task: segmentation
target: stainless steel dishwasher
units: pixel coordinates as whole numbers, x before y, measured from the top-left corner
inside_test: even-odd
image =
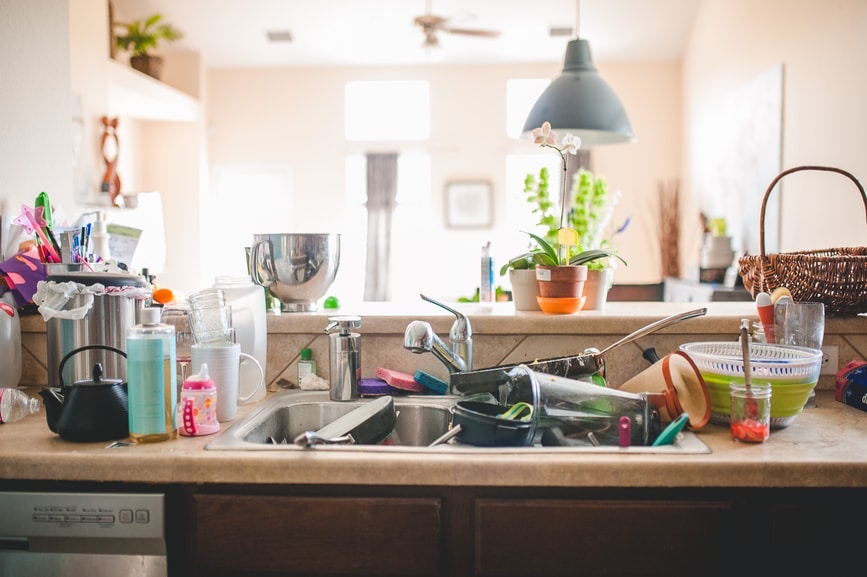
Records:
[[[0,577],[61,576],[92,576],[167,577],[167,560],[165,530],[165,495],[158,493],[102,493],[0,492]]]

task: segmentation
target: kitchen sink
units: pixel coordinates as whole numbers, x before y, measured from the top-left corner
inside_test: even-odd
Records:
[[[282,450],[303,448],[294,444],[294,439],[305,432],[318,430],[373,399],[362,399],[355,401],[331,401],[325,391],[289,391],[279,393],[264,403],[261,408],[247,415],[232,425],[205,447],[210,450]],[[397,417],[395,432],[401,447],[425,447],[449,430],[451,419],[451,407],[459,397],[445,396],[396,396],[393,401]],[[349,449],[388,447],[388,445],[346,445]],[[326,448],[337,448],[341,445],[330,445]]]
[[[543,446],[539,444],[527,447],[478,447],[450,442],[431,447],[429,445],[449,430],[452,422],[452,407],[456,401],[466,398],[459,396],[434,396],[412,395],[393,397],[397,419],[394,430],[399,441],[391,444],[363,445],[358,444],[318,445],[311,449],[294,444],[295,438],[309,431],[318,430],[366,403],[371,403],[373,399],[362,399],[354,401],[331,401],[327,391],[283,391],[263,402],[261,406],[238,420],[206,445],[206,450],[251,451],[294,451],[315,450],[320,451],[423,452],[463,452],[492,454],[505,452],[610,453],[667,453],[686,454],[709,453],[710,449],[692,432],[684,431],[675,444],[658,447],[632,447],[623,449],[609,446]]]

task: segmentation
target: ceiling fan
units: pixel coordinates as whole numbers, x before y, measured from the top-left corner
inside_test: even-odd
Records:
[[[420,28],[424,35],[424,40],[422,46],[426,48],[435,48],[440,45],[438,33],[441,32],[452,34],[457,34],[482,37],[495,38],[500,35],[500,31],[457,27],[451,24],[455,19],[455,17],[444,17],[433,14],[431,7],[432,0],[427,0],[426,5],[426,13],[415,18],[413,23]]]

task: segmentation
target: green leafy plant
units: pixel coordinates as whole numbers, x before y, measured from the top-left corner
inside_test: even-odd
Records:
[[[149,56],[149,51],[155,48],[162,41],[175,41],[182,38],[183,34],[171,25],[167,23],[162,23],[162,14],[155,14],[147,18],[127,23],[117,23],[126,32],[116,36],[116,45],[121,49],[130,51],[136,56]]]
[[[557,217],[554,213],[555,202],[551,199],[549,184],[550,175],[548,167],[542,167],[538,175],[531,173],[527,174],[524,181],[524,190],[527,202],[533,205],[531,212],[539,218],[536,224],[546,229],[545,239],[552,243],[556,242],[556,233],[558,226]]]
[[[538,265],[545,266],[574,265],[585,265],[598,260],[613,257],[626,264],[625,260],[613,251],[602,249],[592,249],[568,255],[568,260],[559,256],[557,247],[539,235],[527,232],[537,246],[529,251],[510,259],[500,270],[500,276],[505,275],[509,269],[531,269]]]
[[[578,245],[571,248],[569,260],[571,264],[586,264],[589,268],[600,270],[610,266],[611,256],[626,265],[626,261],[611,246],[611,239],[604,236],[604,228],[608,223],[614,206],[619,199],[619,193],[609,194],[605,178],[594,177],[592,173],[582,169],[578,173],[573,191],[573,207],[568,216],[568,226],[578,233]],[[551,198],[549,184],[550,173],[547,167],[543,167],[538,174],[528,173],[524,181],[524,190],[527,202],[533,205],[532,213],[538,216],[537,225],[545,230],[544,236],[540,235],[549,247],[554,247],[558,239],[558,217],[555,213],[556,206]],[[510,269],[522,270],[535,268],[538,263],[534,255],[543,250],[537,244],[536,248],[511,259],[499,270],[503,277]],[[628,219],[614,234],[622,232],[630,224]]]

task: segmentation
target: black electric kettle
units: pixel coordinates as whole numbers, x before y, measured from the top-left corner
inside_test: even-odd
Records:
[[[105,345],[87,345],[70,351],[59,364],[61,388],[44,388],[40,391],[46,411],[47,424],[51,430],[67,441],[92,442],[120,439],[129,436],[127,385],[119,379],[104,378],[102,364],[96,363],[93,367],[92,380],[78,381],[71,385],[64,385],[63,380],[63,370],[66,363],[71,357],[80,352],[93,349],[102,349],[112,351],[126,358],[126,354],[121,350]]]

